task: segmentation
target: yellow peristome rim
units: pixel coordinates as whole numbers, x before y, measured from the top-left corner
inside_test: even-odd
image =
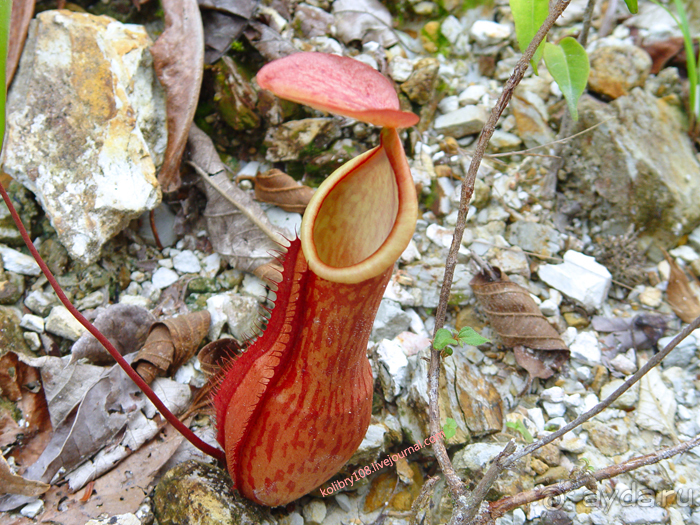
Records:
[[[381,133],[381,145],[353,159],[338,169],[323,182],[307,206],[302,222],[300,236],[303,252],[310,269],[318,276],[329,281],[349,284],[361,282],[379,275],[393,265],[408,245],[415,230],[418,210],[415,188],[406,157],[396,129],[384,128]],[[392,182],[386,177],[390,173],[394,176]],[[354,260],[359,252],[361,260]],[[339,214],[337,210],[346,211]]]

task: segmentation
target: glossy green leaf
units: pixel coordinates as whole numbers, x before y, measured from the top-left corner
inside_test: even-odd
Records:
[[[473,346],[478,346],[485,343],[490,342],[490,340],[481,336],[473,328],[469,327],[464,327],[459,332],[458,336],[460,343]]]
[[[452,337],[454,336],[451,331],[443,328],[437,331],[433,343],[433,348],[437,350],[443,350],[448,345],[457,345],[460,343]],[[447,355],[451,355],[451,353]]]
[[[452,438],[456,434],[457,424],[455,420],[451,418],[446,418],[446,421],[442,429],[445,435],[445,440]]]
[[[522,421],[518,420],[514,422],[510,421],[506,422],[506,427],[513,429],[520,433],[524,440],[528,443],[532,443],[534,440],[532,435]]]
[[[638,4],[637,0],[625,0],[627,7],[631,14],[637,14],[638,12]]]
[[[574,121],[578,120],[577,104],[586,87],[590,68],[588,56],[584,48],[573,37],[566,37],[557,45],[545,43],[544,58],[549,72],[557,83],[567,102],[569,110]]]
[[[525,51],[544,22],[548,15],[549,8],[549,4],[548,0],[509,0],[510,5],[515,24],[516,34],[519,46],[522,52]],[[537,65],[542,57],[544,46],[544,41],[538,48],[531,62],[535,74],[537,74]]]

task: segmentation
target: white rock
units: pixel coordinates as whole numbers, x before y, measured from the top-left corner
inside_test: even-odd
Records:
[[[399,394],[406,381],[408,361],[401,345],[396,342],[384,339],[379,344],[376,350],[379,371],[379,375],[386,401],[391,401]]]
[[[397,82],[405,82],[410,76],[413,70],[413,62],[410,60],[401,56],[394,56],[389,63],[389,75]]]
[[[570,452],[575,454],[579,454],[585,450],[586,443],[587,439],[584,439],[585,434],[581,434],[581,437],[576,435],[569,433],[564,435],[558,445],[560,449],[566,452]]]
[[[131,513],[127,513],[125,514],[117,515],[105,517],[104,519],[93,519],[86,522],[85,525],[141,525],[141,521],[135,514]]]
[[[265,300],[267,296],[267,290],[264,282],[254,275],[245,273],[240,289],[241,293],[251,296],[261,302]]]
[[[119,299],[119,304],[124,304],[138,306],[148,309],[152,308],[152,303],[148,298],[138,295],[132,295],[122,294]]]
[[[215,295],[207,299],[207,309],[212,317],[208,335],[211,341],[218,339],[224,326],[228,323],[228,331],[232,336],[240,341],[246,340],[254,336],[257,324],[260,319],[260,313],[258,301],[254,298],[230,292]]]
[[[20,322],[20,327],[34,332],[43,333],[44,331],[44,319],[38,316],[29,314],[25,314],[22,318]]]
[[[29,276],[36,276],[41,273],[41,269],[33,257],[24,254],[18,251],[3,245],[0,245],[0,255],[3,261],[4,269],[16,273]]]
[[[572,359],[576,359],[590,365],[600,364],[602,355],[601,352],[600,345],[594,333],[590,332],[582,332],[577,335],[575,341],[570,345],[571,357]]]
[[[353,509],[352,501],[348,495],[340,493],[335,495],[335,500],[339,507],[346,513],[350,513]]]
[[[597,309],[601,307],[606,298],[612,282],[612,277],[609,271],[603,266],[597,263],[594,258],[569,249],[564,255],[564,263],[557,265],[542,264],[538,271],[540,279],[549,285],[573,299],[582,303],[587,307]]]
[[[536,408],[527,409],[528,417],[535,425],[540,433],[544,430],[545,422],[543,412],[539,407],[534,407]]]
[[[39,499],[22,507],[20,511],[21,515],[26,517],[32,519],[44,511],[44,504],[43,500]]]
[[[202,262],[203,263],[202,276],[208,278],[213,278],[217,275],[221,268],[221,258],[219,254],[215,252],[205,257]]]
[[[688,243],[692,246],[697,250],[700,251],[700,226],[696,228],[689,234],[688,239]]]
[[[512,32],[512,27],[487,20],[478,20],[471,26],[470,35],[476,43],[484,47],[497,44],[509,38]]]
[[[58,301],[55,295],[46,293],[41,290],[35,290],[30,292],[25,299],[24,304],[29,310],[43,317],[47,315],[52,307],[58,303]]]
[[[613,402],[611,406],[618,409],[627,410],[634,408],[636,408],[639,397],[638,390],[638,386],[634,385]],[[600,398],[604,400],[608,397],[625,382],[621,379],[614,379],[602,386],[600,393]]]
[[[541,313],[547,317],[554,316],[559,314],[559,309],[557,304],[551,298],[542,302],[539,306]]]
[[[643,507],[634,505],[636,506],[625,506],[622,510],[621,520],[627,525],[642,525],[654,523],[666,523],[668,520],[668,511],[662,507],[644,505]]]
[[[198,273],[201,271],[201,267],[198,257],[190,250],[184,250],[173,258],[173,266],[178,272],[185,273]]]
[[[438,133],[442,133],[453,136],[455,138],[461,138],[467,135],[474,134],[480,132],[487,119],[486,111],[481,106],[468,105],[457,110],[437,117],[434,122],[434,128]]]
[[[660,306],[662,302],[662,291],[658,288],[646,286],[643,291],[639,294],[638,299],[641,304],[654,308]]]
[[[493,134],[489,144],[496,150],[501,150],[514,148],[518,147],[522,144],[522,140],[516,135],[512,133],[507,132],[500,129],[496,129]]]
[[[39,336],[36,332],[24,332],[23,336],[29,347],[32,351],[36,351],[40,349],[42,345]]]
[[[403,311],[397,302],[387,299],[382,299],[374,321],[370,338],[373,341],[380,341],[383,339],[392,339],[409,328],[411,321],[410,316]]]
[[[448,15],[442,23],[440,27],[440,31],[450,43],[454,45],[462,34],[464,33],[464,28],[458,19],[452,15]]]
[[[421,259],[420,253],[413,239],[411,239],[408,245],[400,257],[401,263],[408,264]]]
[[[543,406],[549,417],[550,418],[561,417],[565,415],[566,411],[566,406],[563,405],[565,404],[559,403],[543,402]]]
[[[610,365],[616,370],[626,375],[632,375],[637,371],[637,367],[634,362],[627,358],[625,354],[619,354],[610,361]]]
[[[63,305],[53,307],[48,317],[45,322],[45,331],[73,341],[76,341],[86,330]]]
[[[682,245],[674,249],[669,252],[671,256],[679,258],[688,263],[692,262],[700,258],[697,252],[690,246],[686,245]]]
[[[179,275],[174,271],[168,268],[160,267],[154,272],[151,280],[154,286],[160,289],[164,289],[173,284],[179,279]]]
[[[300,231],[301,227],[302,216],[300,213],[292,212],[288,212],[276,206],[271,205],[267,208],[264,208],[266,214],[272,225],[280,229],[285,236],[292,238]]]
[[[352,57],[352,58],[369,66],[376,70],[378,69],[378,65],[376,59],[370,55],[365,53],[363,53]]]
[[[164,92],[155,76],[150,52],[151,40],[142,26],[121,24],[109,18],[74,12],[52,10],[42,12],[32,21],[19,68],[8,97],[4,170],[34,192],[57,232],[59,239],[74,259],[90,264],[98,258],[103,244],[123,229],[131,220],[156,207],[161,199],[160,187],[155,176],[157,164],[161,163],[167,140]]]
[[[565,396],[564,391],[561,387],[556,386],[543,390],[540,396],[543,401],[547,401],[553,403],[559,403],[563,402]]]
[[[458,99],[461,105],[474,105],[479,103],[482,98],[487,92],[487,88],[484,86],[479,84],[475,84],[468,87],[463,91],[459,94]]]
[[[447,113],[458,110],[460,106],[459,100],[457,96],[447,96],[442,99],[438,105],[438,109],[443,113]]]

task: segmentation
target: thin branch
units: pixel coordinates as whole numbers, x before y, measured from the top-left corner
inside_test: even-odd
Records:
[[[492,463],[487,471],[470,496],[471,504],[465,515],[465,521],[468,523],[475,517],[480,507],[480,503],[484,500],[489,489],[503,469],[507,458],[516,451],[515,441],[511,440]]]
[[[523,155],[538,149],[544,148],[559,144],[564,144],[572,139],[591,131],[614,118],[613,116],[598,123],[575,134],[567,136],[563,138],[524,150],[515,151],[503,153],[485,155],[488,159],[495,158],[516,155]],[[542,155],[542,156],[559,158],[559,155]]]
[[[700,445],[700,434],[691,440],[674,446],[659,450],[647,455],[633,458],[625,462],[588,473],[572,480],[562,481],[552,485],[526,491],[511,497],[504,498],[490,504],[489,512],[492,519],[500,517],[507,512],[529,503],[547,498],[553,498],[584,486],[592,480],[599,481],[612,478],[633,470],[656,463],[687,451]]]
[[[562,436],[604,410],[608,407],[652,369],[656,366],[684,339],[694,330],[700,326],[700,316],[688,325],[660,352],[654,356],[633,375],[628,378],[624,383],[609,396],[591,409],[580,416],[573,421],[539,441],[525,447],[517,452],[507,460],[506,467],[511,466],[514,462]]]
[[[67,297],[43,259],[39,254],[29,236],[11,200],[4,187],[0,183],[0,192],[25,243],[61,302],[82,326],[98,340],[117,362],[124,371],[155,406],[165,419],[192,443],[196,447],[206,454],[211,456],[222,462],[226,460],[224,452],[203,441],[197,436],[168,409],[150,387],[138,374],[104,335],[91,324],[75,307]]]
[[[445,274],[436,315],[435,332],[443,327],[459,249],[464,233],[469,204],[473,194],[475,181],[479,166],[485,153],[487,145],[495,130],[497,122],[508,104],[516,87],[522,79],[536,50],[556,21],[572,0],[559,0],[551,10],[547,18],[518,62],[511,76],[504,86],[503,91],[479,137],[471,163],[462,185],[461,199],[455,231],[446,262]],[[471,506],[465,495],[465,487],[453,468],[443,442],[439,441],[432,447],[455,502],[455,510],[450,523],[465,523],[467,506]],[[438,379],[439,375],[440,352],[432,349],[430,360],[428,382],[430,430],[433,434],[439,431]]]

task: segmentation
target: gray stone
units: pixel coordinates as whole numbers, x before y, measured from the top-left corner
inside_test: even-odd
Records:
[[[43,333],[44,331],[44,319],[38,316],[29,314],[25,314],[22,318],[20,322],[20,327],[26,330],[30,330],[34,332]]]
[[[663,508],[655,506],[651,507],[647,506],[638,506],[627,506],[622,509],[621,517],[622,521],[625,525],[640,525],[660,523],[664,523],[668,521],[668,511]]]
[[[458,19],[452,15],[448,15],[442,23],[441,22],[440,31],[445,38],[452,44],[454,45],[462,34],[466,31]]]
[[[413,62],[410,60],[399,55],[392,58],[389,64],[389,75],[397,82],[404,82],[410,78],[413,68]]]
[[[103,518],[93,519],[86,522],[85,525],[141,525],[141,521],[135,514],[131,513],[128,513],[119,515],[110,516]]]
[[[639,398],[638,390],[638,386],[634,385],[611,404],[612,407],[627,410],[636,408],[637,402]],[[621,379],[613,379],[602,387],[600,393],[600,399],[606,399],[625,382]]]
[[[185,250],[173,257],[173,266],[178,272],[185,273],[199,273],[201,270],[201,265],[196,255],[190,250]]]
[[[648,53],[640,47],[631,45],[614,45],[597,47],[589,56],[590,64],[589,89],[597,93],[605,95],[613,99],[629,94],[631,88],[643,86],[651,70],[652,60]]]
[[[211,322],[208,336],[211,341],[218,339],[224,326],[228,324],[228,331],[232,336],[240,341],[248,340],[256,335],[261,317],[258,301],[254,298],[230,292],[215,295],[207,299],[207,309],[211,315]]]
[[[455,455],[453,461],[453,465],[456,471],[463,477],[469,478],[472,474],[477,473],[490,463],[503,449],[503,445],[483,443],[474,443],[458,451]]]
[[[45,331],[76,342],[86,330],[73,316],[64,306],[60,305],[52,308],[50,313],[45,323]]]
[[[355,465],[364,465],[369,464],[376,460],[384,450],[384,445],[385,435],[387,431],[384,426],[375,424],[369,426],[365,436],[359,447],[348,462],[348,464]]]
[[[487,114],[485,110],[478,106],[465,106],[457,110],[437,117],[434,122],[434,128],[437,132],[452,136],[455,138],[459,138],[480,132],[487,119]]]
[[[508,225],[506,238],[511,245],[518,246],[524,250],[545,256],[549,256],[556,255],[560,250],[563,244],[562,238],[558,231],[549,226],[533,222],[523,221],[518,221]]]
[[[401,89],[410,100],[418,104],[423,105],[429,102],[435,94],[439,79],[438,74],[440,67],[440,62],[434,58],[431,57],[418,60],[414,65],[414,69],[407,81],[401,84]]]
[[[539,96],[533,92],[522,89],[517,89],[511,101],[510,107],[513,115],[516,121],[516,126],[515,130],[522,140],[527,148],[530,148],[547,144],[555,140],[554,133],[548,123],[548,119],[547,110],[543,100]]]
[[[300,3],[295,7],[293,24],[294,28],[308,38],[327,35],[330,31],[335,18],[326,11],[317,7],[304,3]]]
[[[522,140],[515,134],[504,131],[500,129],[496,129],[493,134],[489,144],[495,151],[499,151],[517,148],[522,144]]]
[[[18,251],[3,245],[0,245],[0,254],[4,268],[7,271],[14,272],[22,275],[35,276],[39,275],[41,273],[41,269],[33,257],[24,254]]]
[[[669,247],[681,236],[693,230],[700,221],[700,211],[696,196],[700,194],[700,167],[686,129],[685,118],[680,109],[636,87],[629,95],[618,98],[608,105],[587,96],[582,97],[579,107],[579,123],[574,133],[606,121],[582,138],[573,138],[565,154],[567,171],[572,172],[563,190],[566,197],[576,195],[576,199],[596,224],[609,220],[609,225],[602,234],[623,234],[631,223],[665,247]]]
[[[46,293],[40,290],[34,290],[28,294],[24,301],[26,307],[37,315],[44,317],[49,313],[52,307],[59,303],[55,295]]]
[[[42,12],[32,21],[19,68],[8,97],[7,112],[7,129],[4,170],[35,193],[57,232],[59,239],[73,258],[88,264],[96,260],[104,243],[119,232],[133,219],[158,205],[162,196],[155,175],[166,145],[165,110],[164,93],[154,74],[150,49],[151,42],[143,26],[124,25],[109,18],[61,10]]]
[[[179,279],[179,275],[174,271],[168,268],[164,267],[159,267],[153,274],[152,278],[152,282],[154,286],[160,289],[164,289],[173,284]]]
[[[44,504],[43,500],[39,499],[22,507],[20,511],[21,515],[31,519],[35,518],[39,514],[43,513],[44,509]]]
[[[383,299],[381,302],[375,318],[370,339],[374,341],[380,341],[383,339],[392,339],[402,332],[406,331],[409,327],[411,321],[410,316],[403,311],[398,303],[389,299]]]
[[[482,98],[487,92],[487,88],[480,84],[476,84],[468,87],[463,91],[459,94],[458,99],[461,105],[474,105],[480,102]]]
[[[407,379],[407,369],[408,361],[401,345],[397,342],[384,339],[379,344],[375,350],[377,365],[379,369],[378,373],[386,401],[391,401],[399,394]]]
[[[392,28],[392,16],[387,7],[377,0],[335,0],[332,4],[332,11],[335,18],[337,38],[347,44],[353,41],[367,42],[372,41],[379,43],[383,47],[388,48],[397,43],[398,39]]]

